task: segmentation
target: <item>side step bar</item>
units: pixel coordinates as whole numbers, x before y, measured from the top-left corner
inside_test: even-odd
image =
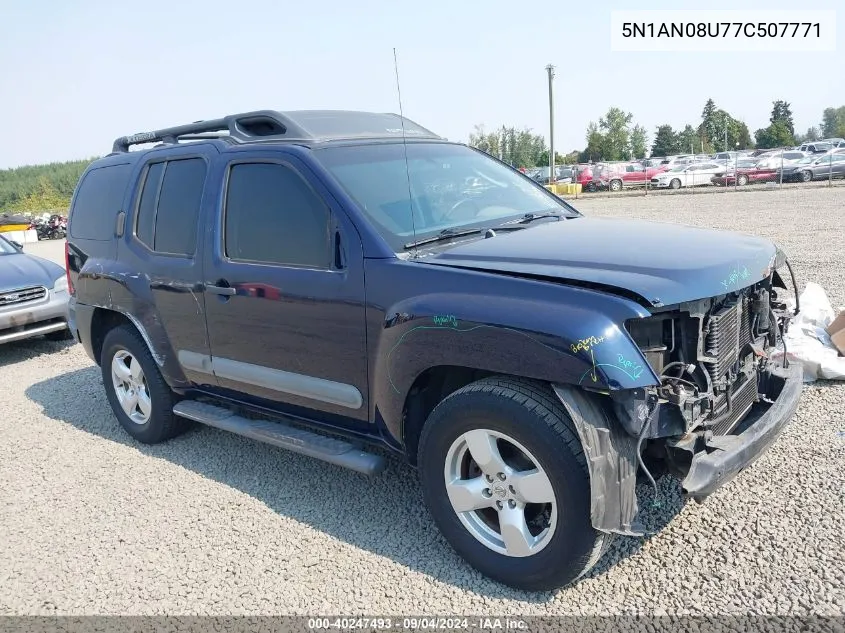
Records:
[[[237,415],[228,409],[210,404],[193,400],[182,400],[173,407],[174,414],[207,425],[308,456],[312,457],[368,475],[378,474],[385,466],[385,457],[365,452],[345,440],[328,437],[295,427],[283,422],[248,419]]]

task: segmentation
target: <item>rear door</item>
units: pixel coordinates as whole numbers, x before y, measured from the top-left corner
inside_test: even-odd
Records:
[[[365,329],[363,250],[357,231],[325,187],[298,157],[281,151],[254,151],[222,154],[221,177],[224,183],[222,203],[217,211],[206,260],[205,302],[213,368],[219,387],[239,397],[246,394],[280,410],[305,409],[367,421],[367,363]]]
[[[122,242],[119,247],[119,261],[126,265],[127,286],[133,287],[133,313],[141,322],[160,321],[171,348],[179,360],[189,381],[198,384],[209,384],[208,375],[194,370],[184,358],[208,356],[209,350],[205,320],[204,298],[201,291],[202,269],[198,238],[202,205],[211,201],[212,195],[205,192],[209,167],[218,150],[212,145],[190,146],[149,154],[140,166],[141,171],[131,207],[132,212],[127,214]],[[143,276],[134,271],[145,271]]]

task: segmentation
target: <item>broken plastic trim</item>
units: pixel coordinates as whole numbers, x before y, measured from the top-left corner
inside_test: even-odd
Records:
[[[635,520],[638,513],[638,506],[636,494],[637,458],[637,438],[628,435],[620,424],[614,423],[593,398],[571,386],[553,385],[554,392],[568,413],[576,428],[585,454],[590,478],[591,496],[591,522],[593,527],[600,531],[630,536],[643,536],[645,531],[643,526]]]

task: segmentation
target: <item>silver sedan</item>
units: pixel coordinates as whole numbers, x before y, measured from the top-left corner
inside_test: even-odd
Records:
[[[65,271],[61,266],[42,258],[24,253],[21,245],[8,240],[0,234],[0,344],[42,335],[52,340],[65,340],[73,338],[68,326],[68,283]]]

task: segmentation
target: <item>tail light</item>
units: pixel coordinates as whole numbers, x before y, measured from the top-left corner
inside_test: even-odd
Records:
[[[71,296],[74,292],[74,288],[71,279],[69,262],[70,256],[70,252],[69,243],[65,240],[65,258],[66,274],[68,286],[68,291]]]

